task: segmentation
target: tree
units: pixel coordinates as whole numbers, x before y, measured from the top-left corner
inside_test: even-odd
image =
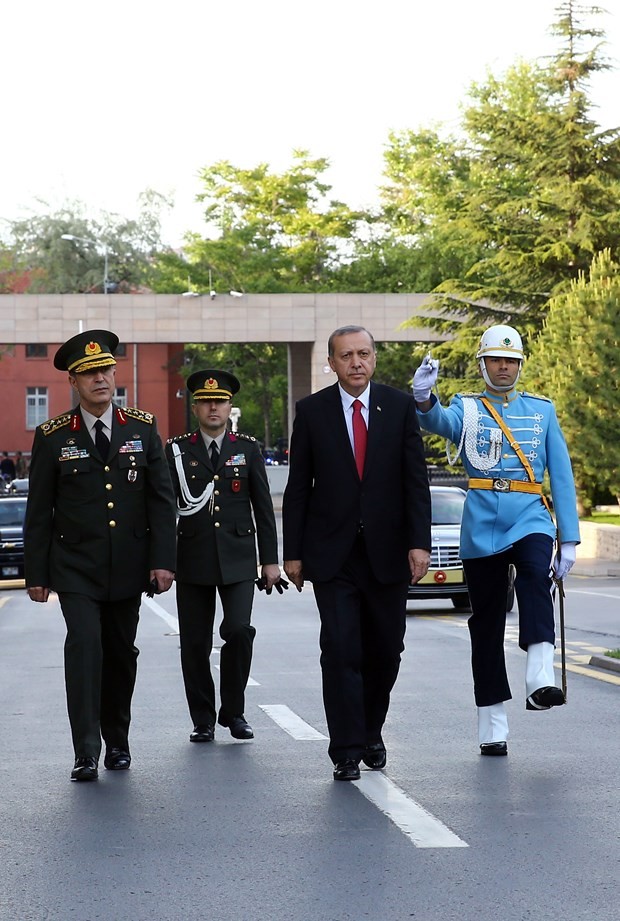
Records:
[[[435,131],[405,132],[391,136],[386,158],[388,185],[384,191],[385,218],[394,228],[414,235],[416,242],[431,239],[440,251],[451,255],[461,269],[436,287],[436,305],[443,311],[439,329],[454,334],[465,323],[479,325],[490,320],[505,322],[511,315],[534,331],[540,329],[550,298],[563,291],[587,268],[595,254],[608,247],[614,255],[620,254],[620,129],[601,131],[589,115],[590,103],[585,89],[592,73],[608,68],[601,57],[600,44],[583,52],[584,43],[602,37],[599,30],[581,25],[585,11],[572,0],[563,0],[553,30],[562,41],[558,53],[545,67],[522,62],[510,69],[502,81],[490,76],[484,85],[473,84],[469,94],[472,104],[463,111],[462,136],[443,139]],[[602,12],[594,6],[588,12],[594,16]]]
[[[273,173],[265,163],[250,169],[241,169],[224,160],[203,169],[200,176],[204,189],[196,198],[205,204],[205,221],[214,231],[213,239],[194,234],[187,234],[183,257],[168,255],[158,263],[169,290],[186,290],[188,275],[194,288],[208,292],[212,287],[221,292],[233,290],[274,293],[321,289],[346,252],[356,224],[361,217],[342,203],[327,198],[331,187],[319,179],[330,164],[325,158],[311,159],[306,151],[294,151],[292,165],[281,174]]]
[[[107,249],[108,273],[113,292],[135,290],[149,278],[151,256],[160,245],[160,211],[169,204],[163,197],[152,191],[147,191],[141,196],[139,217],[135,219],[105,213],[97,220],[86,217],[84,205],[78,202],[67,203],[58,210],[9,223],[9,238],[4,254],[4,261],[9,263],[6,268],[13,280],[13,285],[19,284],[20,293],[64,293],[101,291],[103,287],[105,255]],[[63,239],[63,235],[74,236],[74,240]]]
[[[570,290],[551,299],[547,317],[527,363],[529,367],[528,380],[554,400],[571,455],[582,513],[589,514],[597,491],[608,490],[620,499],[620,465],[618,461],[618,445],[620,437],[620,268],[607,249],[595,257],[588,274],[583,273],[571,283]]]

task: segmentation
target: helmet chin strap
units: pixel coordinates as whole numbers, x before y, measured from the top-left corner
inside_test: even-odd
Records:
[[[484,357],[479,358],[479,367],[486,384],[490,389],[500,393],[508,392],[515,388],[520,376],[522,365],[522,361],[519,361],[519,367],[518,372],[514,381],[512,384],[500,386],[492,383],[488,375]]]

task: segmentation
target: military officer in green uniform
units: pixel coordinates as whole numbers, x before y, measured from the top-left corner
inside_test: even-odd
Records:
[[[220,657],[220,707],[217,721],[239,739],[251,739],[254,732],[244,717],[244,697],[250,669],[255,628],[250,624],[257,567],[256,542],[264,587],[270,592],[274,585],[280,593],[285,582],[280,577],[275,517],[262,455],[255,438],[229,431],[228,423],[233,397],[241,387],[236,377],[225,371],[209,369],[195,372],[186,381],[194,400],[192,408],[199,426],[195,432],[174,437],[166,443],[166,453],[176,494],[178,507],[176,593],[179,622],[182,672],[193,727],[191,742],[212,742],[216,719],[215,690],[210,667],[217,590],[224,611],[220,634],[224,642]]]
[[[57,592],[67,628],[64,657],[67,700],[75,757],[71,780],[88,781],[97,779],[102,736],[106,746],[104,766],[112,771],[130,768],[129,730],[131,701],[136,677],[138,651],[135,642],[142,591],[165,592],[173,584],[175,561],[175,506],[172,486],[154,416],[138,409],[121,408],[112,402],[115,385],[115,351],[119,341],[113,332],[92,329],[72,337],[55,353],[54,366],[69,373],[69,383],[79,398],[76,408],[38,426],[34,437],[25,528],[25,563],[27,591],[32,601],[47,602],[51,590]]]

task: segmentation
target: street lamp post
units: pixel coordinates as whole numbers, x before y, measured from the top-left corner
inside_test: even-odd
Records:
[[[79,242],[83,242],[90,245],[103,247],[104,261],[103,293],[107,294],[109,289],[108,266],[108,248],[106,243],[70,234],[62,234],[61,239]]]

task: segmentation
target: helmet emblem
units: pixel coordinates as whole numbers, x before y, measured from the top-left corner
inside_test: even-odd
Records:
[[[502,345],[508,347],[512,345],[512,341],[510,338],[506,337],[505,338],[501,340]]]

